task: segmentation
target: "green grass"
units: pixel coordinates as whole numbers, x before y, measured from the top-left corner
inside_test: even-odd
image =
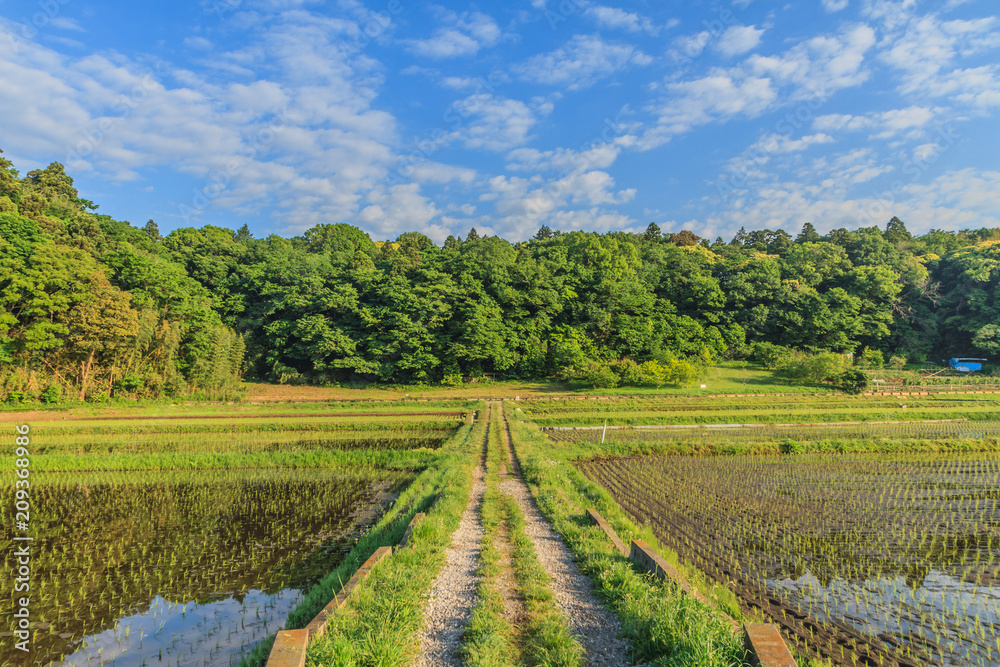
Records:
[[[509,463],[501,418],[497,409],[491,414],[486,463],[486,486],[481,511],[484,533],[479,574],[482,578],[477,588],[478,600],[463,639],[462,650],[466,663],[472,667],[504,667],[521,666],[579,667],[583,660],[583,649],[571,632],[567,620],[557,606],[551,588],[551,579],[539,562],[532,542],[526,532],[526,523],[517,502],[500,490],[500,465]],[[522,627],[513,627],[505,617],[504,600],[497,586],[497,580],[502,574],[500,547],[505,541],[510,553],[510,566],[516,588],[513,592],[524,604],[525,620]]]
[[[528,424],[519,421],[516,414],[507,413],[524,476],[541,510],[561,535],[573,554],[582,572],[591,577],[599,594],[621,620],[624,634],[633,646],[632,661],[667,667],[695,665],[709,667],[747,664],[741,643],[718,613],[702,603],[683,594],[670,583],[663,583],[635,570],[628,559],[618,554],[602,531],[590,525],[584,513],[587,508],[596,508],[625,541],[640,539],[650,544],[683,572],[702,592],[730,615],[738,618],[740,614],[737,600],[727,589],[710,585],[692,568],[677,562],[676,554],[663,548],[649,529],[636,526],[604,489],[591,482],[563,458],[562,445],[553,445]]]
[[[452,440],[442,448],[442,457],[419,476],[365,540],[361,542],[342,567],[325,579],[290,618],[286,628],[303,627],[323,607],[357,567],[379,546],[396,544],[414,512],[426,509],[427,514],[412,532],[408,546],[379,563],[351,596],[347,612],[336,615],[329,624],[326,636],[310,645],[307,665],[393,666],[410,664],[417,649],[416,638],[423,623],[423,608],[433,580],[445,560],[445,551],[468,501],[472,474],[485,430],[485,423],[461,427]]]
[[[505,520],[501,509],[500,494],[497,488],[496,468],[487,472],[487,485],[480,510],[480,518],[483,528],[483,535],[480,556],[480,566],[476,574],[481,578],[476,588],[477,600],[463,636],[462,653],[465,662],[471,667],[512,667],[519,664],[520,651],[516,641],[516,630],[504,616],[505,611],[503,598],[497,586],[497,580],[501,573],[501,553],[500,549],[501,531]]]
[[[512,565],[517,583],[524,600],[527,622],[523,638],[523,663],[530,666],[541,665],[557,667],[577,667],[583,664],[584,653],[579,641],[572,635],[566,618],[558,608],[551,587],[551,579],[539,562],[532,542],[526,532],[526,524],[522,513],[515,500],[503,494],[500,499],[501,509],[508,527],[510,542],[513,548]]]
[[[294,468],[371,466],[400,470],[414,470],[431,466],[440,457],[436,450],[411,449],[407,450],[373,450],[270,452],[241,454],[204,452],[198,453],[136,454],[94,454],[80,455],[72,454],[40,455],[31,457],[32,472],[61,471],[128,471],[151,470],[189,470],[219,468]],[[13,469],[14,461],[12,457],[4,466]]]

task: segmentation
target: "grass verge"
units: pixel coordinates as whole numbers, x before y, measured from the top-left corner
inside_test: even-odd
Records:
[[[729,590],[710,585],[689,568],[677,562],[676,554],[663,548],[649,529],[641,529],[633,523],[607,492],[584,477],[533,426],[520,421],[514,412],[508,415],[513,442],[520,460],[522,473],[540,509],[561,535],[573,554],[582,572],[594,581],[596,591],[621,620],[624,635],[632,645],[632,661],[663,667],[677,667],[695,665],[702,667],[730,667],[749,664],[740,640],[733,635],[719,613],[699,601],[684,595],[670,583],[663,583],[635,570],[629,561],[617,552],[601,530],[590,525],[584,512],[588,507],[597,509],[625,541],[642,539],[656,548],[722,609],[734,617],[740,617],[738,602]]]
[[[367,535],[362,538],[342,563],[307,594],[289,616],[284,629],[303,628],[329,602],[363,562],[382,546],[396,546],[413,514],[426,510],[426,517],[413,529],[407,548],[400,550],[374,567],[369,576],[352,594],[348,609],[331,619],[325,637],[309,645],[308,664],[391,667],[410,664],[416,649],[416,636],[423,623],[422,610],[433,579],[445,560],[445,551],[468,501],[472,470],[478,457],[477,444],[481,442],[486,428],[484,423],[462,426],[440,450],[441,454],[410,485]],[[257,646],[241,663],[241,667],[256,667],[265,663],[273,642],[273,636]]]
[[[533,544],[526,532],[526,524],[522,513],[515,500],[500,490],[500,465],[507,465],[507,451],[500,414],[495,410],[491,415],[486,464],[486,489],[481,512],[484,534],[480,574],[482,578],[478,587],[479,598],[463,640],[463,656],[470,667],[510,667],[518,665],[557,667],[579,667],[583,661],[583,651],[577,639],[572,635],[566,618],[556,606],[550,578],[538,560]],[[497,586],[501,571],[500,558],[504,533],[511,553],[511,567],[517,588],[515,592],[523,602],[525,614],[523,627],[514,627],[505,617],[504,600]]]

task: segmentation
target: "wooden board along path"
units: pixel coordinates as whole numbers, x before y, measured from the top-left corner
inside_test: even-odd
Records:
[[[630,560],[662,580],[670,579],[684,592],[701,601],[722,615],[736,635],[742,632],[744,645],[755,665],[762,667],[798,667],[776,626],[766,623],[747,623],[742,625],[717,608],[714,602],[704,596],[686,581],[681,574],[658,553],[643,541],[633,540],[627,554]],[[622,555],[626,555],[624,544],[612,528],[596,510],[590,509],[586,511],[593,523],[602,529]]]
[[[330,602],[304,629],[279,631],[276,635],[274,644],[267,660],[266,667],[304,667],[308,643],[323,636],[330,619],[336,613],[346,604],[351,594],[370,573],[377,563],[391,555],[392,547],[384,546],[378,548],[361,566]],[[418,522],[426,515],[422,511],[415,514],[409,523],[396,549],[397,551],[407,546],[411,533]]]

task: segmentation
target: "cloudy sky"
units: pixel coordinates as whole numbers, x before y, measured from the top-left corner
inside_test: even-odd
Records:
[[[92,0],[0,1],[0,147],[23,173],[55,161],[64,163],[84,196],[101,204],[100,211],[140,226],[153,217],[163,232],[185,226],[248,224],[255,235],[299,233],[320,222],[350,222],[383,239],[416,229],[439,241],[471,229],[520,241],[543,225],[562,230],[642,230],[653,220],[666,230],[729,238],[738,229],[782,228],[794,234],[808,221],[820,229],[881,225],[896,214],[914,231],[1000,225],[1000,22],[994,0],[809,0],[785,4],[753,0],[603,3],[589,0],[513,0],[502,3],[419,3],[407,0],[215,0],[133,3]]]

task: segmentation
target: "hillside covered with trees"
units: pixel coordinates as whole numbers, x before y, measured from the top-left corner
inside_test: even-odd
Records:
[[[10,162],[0,158],[0,373],[5,397],[100,398],[115,394],[150,396],[200,392],[218,395],[234,388],[240,376],[280,383],[456,383],[469,376],[579,379],[595,385],[681,383],[690,380],[697,364],[715,359],[781,357],[791,350],[893,356],[918,361],[972,353],[988,357],[1000,352],[1000,229],[913,234],[895,217],[884,228],[836,229],[824,236],[806,222],[796,237],[780,230],[740,231],[731,241],[701,239],[691,232],[663,233],[652,223],[643,234],[562,232],[542,228],[529,242],[512,243],[497,237],[449,237],[442,247],[417,231],[378,243],[349,224],[321,224],[296,237],[253,238],[245,225],[238,232],[213,226],[177,229],[163,238],[152,220],[140,228],[95,212],[98,206],[80,196],[59,162],[21,177]]]

